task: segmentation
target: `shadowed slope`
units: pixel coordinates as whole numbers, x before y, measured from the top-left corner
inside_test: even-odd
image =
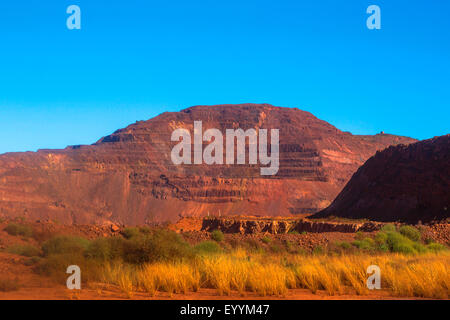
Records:
[[[432,139],[418,142],[407,146],[403,145],[392,147],[378,153],[367,161],[355,174],[333,203],[329,207],[315,215],[315,217],[337,216],[351,218],[364,218],[382,221],[401,221],[415,223],[419,221],[425,222],[449,218],[450,204],[450,134]]]

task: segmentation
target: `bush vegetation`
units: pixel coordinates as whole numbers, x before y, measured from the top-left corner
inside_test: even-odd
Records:
[[[3,229],[9,234],[15,236],[31,237],[33,235],[33,231],[31,227],[26,225],[15,223],[10,223]]]
[[[88,247],[90,242],[85,239],[80,237],[66,236],[57,236],[43,243],[42,248],[44,256],[48,256],[58,254],[64,254],[68,253],[75,254],[82,254]]]
[[[122,245],[122,257],[125,262],[135,264],[139,264],[151,262],[166,261],[170,261],[174,262],[186,259],[193,258],[194,252],[189,244],[181,238],[182,237],[174,232],[163,229],[159,229],[149,233],[140,233],[124,241]]]
[[[140,291],[153,295],[158,291],[173,293],[185,293],[204,288],[216,289],[218,293],[227,295],[234,291],[242,294],[249,291],[262,295],[284,295],[289,288],[305,288],[314,293],[323,289],[330,295],[348,293],[366,294],[366,267],[374,263],[383,270],[382,287],[389,290],[395,295],[434,298],[448,298],[450,278],[447,268],[450,258],[447,247],[436,243],[422,244],[415,228],[397,228],[388,225],[372,237],[360,233],[354,242],[337,242],[327,247],[315,246],[312,255],[304,253],[295,243],[266,237],[271,240],[249,238],[233,247],[224,242],[223,232],[213,231],[210,240],[191,245],[175,232],[164,229],[126,228],[122,237],[100,238],[92,241],[77,237],[56,236],[44,242],[41,249],[26,246],[9,248],[16,253],[31,257],[30,262],[39,273],[51,276],[60,281],[67,279],[66,268],[73,264],[80,266],[83,274],[83,281],[95,281],[115,285],[123,291],[126,297],[132,297],[133,292]]]
[[[387,252],[407,254],[421,254],[429,252],[435,252],[448,249],[445,246],[432,243],[426,245],[421,242],[421,235],[419,230],[411,226],[403,226],[398,229],[398,232],[394,225],[385,225],[375,236],[374,238],[367,237],[362,239],[361,235],[351,244],[358,249],[368,252]],[[341,242],[341,249],[343,245]]]
[[[27,257],[33,257],[38,256],[41,254],[41,250],[38,248],[34,246],[30,245],[13,245],[6,250],[10,253],[16,254]]]
[[[421,234],[419,230],[413,227],[408,225],[404,225],[399,228],[399,232],[404,236],[408,238],[413,241],[417,241],[416,242],[421,240]]]
[[[222,231],[218,230],[214,230],[211,234],[212,239],[216,241],[216,242],[220,242],[224,240],[224,233],[223,235]]]
[[[66,276],[65,272],[68,265],[78,265],[83,271],[83,279],[98,279],[102,266],[106,263],[125,263],[133,265],[141,265],[146,263],[165,262],[173,263],[193,259],[198,252],[213,251],[218,249],[210,244],[204,244],[195,249],[191,246],[179,235],[174,232],[163,229],[132,228],[128,230],[123,237],[100,238],[92,241],[79,237],[63,236],[56,236],[42,244],[43,259],[38,262],[35,268],[36,272],[50,276],[54,276],[59,280]]]

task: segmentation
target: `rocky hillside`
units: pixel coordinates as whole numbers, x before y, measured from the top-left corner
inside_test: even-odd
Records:
[[[314,216],[321,217],[334,216],[350,218],[363,218],[381,221],[400,221],[414,223],[421,221],[426,222],[449,218],[450,203],[450,134],[408,145],[393,146],[377,154],[366,162],[355,174],[333,203],[329,207]]]
[[[191,107],[180,112],[167,112],[147,121],[140,121],[101,139],[93,145],[67,147],[62,150],[42,150],[35,152],[5,154],[0,156],[0,216],[8,217],[23,216],[33,219],[53,219],[65,224],[104,223],[140,224],[175,220],[180,216],[203,216],[209,213],[225,215],[231,214],[272,215],[310,214],[328,206],[357,169],[361,165],[378,150],[400,143],[412,143],[414,139],[384,134],[369,136],[358,136],[343,132],[307,112],[296,109],[276,107],[265,104],[243,104],[237,105],[202,106]],[[203,129],[216,128],[223,132],[227,129],[280,129],[280,164],[278,173],[274,176],[261,176],[259,165],[174,165],[171,160],[171,150],[177,142],[171,142],[171,133],[179,127],[193,131],[194,121],[203,121]]]

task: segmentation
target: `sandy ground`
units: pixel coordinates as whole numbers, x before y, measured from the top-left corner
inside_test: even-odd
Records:
[[[170,295],[166,293],[159,292],[153,297],[147,294],[141,293],[136,293],[130,298],[126,296],[116,288],[99,285],[97,289],[83,289],[79,291],[71,291],[62,286],[43,287],[39,286],[35,286],[23,287],[17,291],[5,293],[0,291],[0,300],[131,300],[227,300],[375,300],[398,299],[409,299],[407,298],[391,297],[387,292],[381,291],[374,292],[373,294],[363,296],[351,295],[344,295],[328,296],[325,292],[320,292],[313,294],[309,291],[300,289],[290,290],[286,296],[270,296],[262,297],[250,293],[244,296],[238,295],[237,293],[227,296],[219,296],[214,289],[200,289],[198,292],[185,294],[176,294]]]

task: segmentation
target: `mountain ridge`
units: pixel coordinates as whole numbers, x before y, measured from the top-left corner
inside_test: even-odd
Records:
[[[293,215],[304,215],[313,213],[328,206],[359,166],[377,151],[394,144],[415,142],[414,139],[385,134],[360,136],[344,132],[308,112],[295,108],[276,107],[266,104],[241,104],[236,105],[196,106],[184,109],[179,112],[166,112],[148,120],[137,122],[101,138],[92,145],[69,146],[64,149],[44,149],[34,152],[0,154],[0,216],[24,216],[34,219],[55,219],[67,224],[78,223],[102,224],[107,223],[140,224],[174,220],[182,216],[200,216],[209,214]],[[215,128],[222,130],[239,128],[246,129],[280,128],[280,169],[275,177],[261,177],[257,165],[174,165],[170,158],[170,152],[175,143],[169,137],[176,128],[184,128],[192,132],[195,120],[202,120],[204,129]]]

